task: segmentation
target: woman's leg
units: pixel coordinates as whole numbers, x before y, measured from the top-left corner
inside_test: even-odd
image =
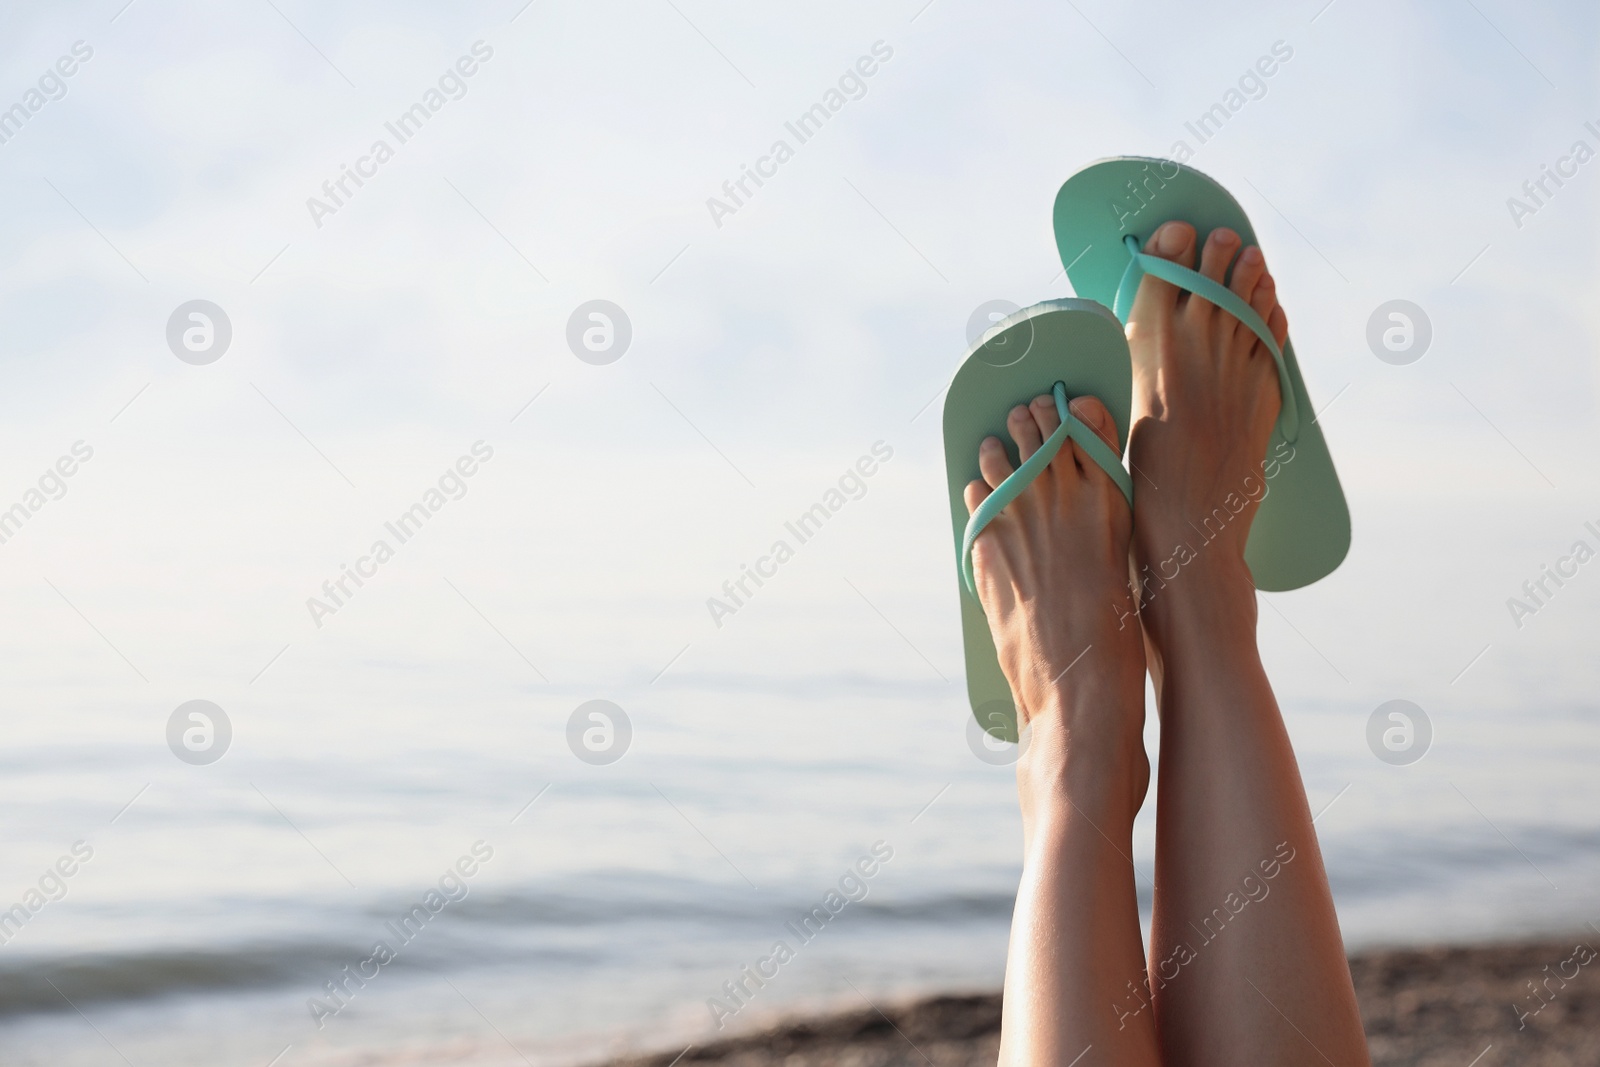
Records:
[[[1025,851],[1007,966],[1000,1061],[1005,1064],[1153,1065],[1159,1063],[1152,1011],[1135,1011],[1123,1002],[1130,988],[1142,988],[1144,967],[1131,854],[1131,827],[1148,785],[1149,767],[1142,748],[1144,648],[1126,579],[1131,517],[1119,490],[1097,465],[1069,440],[1046,469],[982,534],[973,549],[977,586],[1029,741],[1017,762]],[[1060,425],[1053,399],[1040,396],[1031,406],[1013,409],[1007,426],[1025,459]],[[965,502],[972,510],[1012,471],[999,439],[989,437],[980,447],[981,480],[968,485]],[[1071,410],[1115,445],[1109,414],[1098,401],[1080,397]]]
[[[1292,746],[1256,649],[1256,593],[1242,554],[1252,518],[1281,465],[1293,464],[1292,449],[1262,465],[1280,402],[1274,359],[1249,330],[1209,303],[1148,275],[1143,281],[1127,328],[1135,364],[1135,411],[1130,450],[1138,471],[1133,560],[1143,582],[1142,614],[1161,721],[1154,922],[1149,968],[1162,1051],[1169,1065],[1364,1065],[1370,1062],[1330,893]],[[1266,320],[1280,345],[1288,328],[1259,248],[1242,253],[1230,286]],[[1193,268],[1197,234],[1185,223],[1168,223],[1145,250]],[[1230,230],[1212,232],[1200,256],[1200,272],[1221,282],[1241,242]]]

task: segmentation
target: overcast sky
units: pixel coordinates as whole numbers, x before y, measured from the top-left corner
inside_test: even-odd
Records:
[[[9,507],[81,439],[95,454],[0,552],[11,698],[28,706],[146,707],[155,721],[196,692],[240,693],[268,662],[278,685],[335,687],[350,663],[453,662],[536,688],[532,660],[560,698],[648,680],[665,666],[703,679],[861,673],[926,683],[961,671],[935,399],[964,351],[966,318],[982,302],[1068,295],[1049,225],[1052,199],[1065,177],[1102,155],[1197,149],[1191,162],[1233,189],[1262,235],[1355,517],[1355,544],[1345,568],[1262,623],[1286,691],[1356,700],[1438,691],[1487,644],[1470,700],[1582,692],[1580,610],[1600,595],[1596,576],[1520,631],[1503,603],[1600,515],[1595,462],[1594,228],[1600,161],[1589,162],[1520,220],[1507,203],[1592,133],[1596,12],[1576,3],[1533,10],[1499,0],[1408,6],[1361,0],[1283,4],[962,3],[739,5],[686,1],[406,4],[112,2],[8,6],[0,19],[0,107],[46,99],[0,147],[1,503]],[[878,440],[895,450],[867,492],[749,614],[715,628],[704,603]],[[496,457],[350,607],[316,628],[304,603],[480,439]],[[1431,349],[1411,366],[1381,363],[1364,340],[1372,311],[1393,298],[1415,301],[1432,321]],[[618,362],[591,366],[567,347],[568,317],[592,298],[624,308],[633,339]],[[233,341],[217,362],[194,367],[168,349],[167,318],[195,298],[225,309]],[[1185,128],[1276,46],[1290,55],[1204,146]],[[876,70],[805,144],[785,129],[877,49]],[[795,150],[730,216],[707,207],[781,138]],[[394,154],[318,219],[306,204],[382,138]],[[405,144],[385,128],[433,89],[443,104]],[[106,711],[105,729],[145,730],[143,719]]]

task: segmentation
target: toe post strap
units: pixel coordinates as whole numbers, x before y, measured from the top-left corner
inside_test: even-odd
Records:
[[[965,588],[975,599],[977,595],[972,558],[973,545],[986,526],[1021,494],[1048,465],[1069,438],[1077,442],[1090,458],[1113,479],[1131,507],[1133,490],[1131,477],[1123,467],[1117,453],[1090,427],[1071,413],[1064,384],[1058,381],[1052,389],[1060,425],[1043,443],[1041,447],[1000,484],[971,514],[963,536],[961,567]]]
[[[1150,274],[1202,298],[1232,315],[1252,331],[1274,358],[1282,397],[1278,427],[1285,440],[1292,444],[1297,440],[1300,426],[1298,407],[1283,353],[1262,317],[1232,290],[1196,271],[1165,259],[1141,252],[1138,237],[1124,235],[1123,242],[1131,255],[1117,291],[1113,309],[1119,321],[1127,323],[1142,274]]]

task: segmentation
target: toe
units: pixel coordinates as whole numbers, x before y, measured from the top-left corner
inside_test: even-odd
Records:
[[[1137,330],[1146,328],[1160,330],[1170,322],[1176,311],[1181,291],[1175,286],[1147,274],[1141,280],[1129,318],[1130,337]],[[1186,267],[1193,267],[1195,235],[1194,228],[1185,222],[1170,221],[1158,228],[1147,241],[1143,249],[1145,253],[1169,260]]]
[[[1040,395],[1033,400],[1029,408],[1036,430],[1046,439],[1060,427],[1060,421],[1053,395]]]
[[[1241,298],[1266,322],[1274,301],[1272,284],[1259,248],[1252,246],[1242,253],[1235,268],[1230,289]],[[1218,344],[1224,350],[1246,355],[1252,351],[1256,340],[1254,332],[1231,315],[1219,315],[1216,330]]]
[[[970,515],[993,491],[983,480],[974,480],[965,487],[963,495],[966,507]]]
[[[1043,440],[1036,422],[1028,406],[1018,405],[1007,414],[1007,429],[1017,446],[1020,459],[1025,461],[1039,449]]]
[[[1238,234],[1223,225],[1211,231],[1210,237],[1205,237],[1205,247],[1200,252],[1200,273],[1218,283],[1227,277],[1227,266],[1234,261],[1234,254],[1238,249]]]
[[[1252,306],[1267,324],[1268,331],[1280,348],[1286,343],[1288,330],[1286,314],[1278,300],[1275,280],[1269,272],[1263,274],[1250,301]],[[1240,329],[1244,336],[1245,350],[1269,356],[1266,346],[1259,344],[1252,332]]]
[[[1200,273],[1221,285],[1240,242],[1238,235],[1229,228],[1219,227],[1211,232],[1201,253]],[[1215,307],[1208,301],[1192,297],[1186,302],[1184,314],[1195,326],[1204,327],[1210,321]]]
[[[1014,471],[1003,445],[999,438],[990,435],[982,441],[979,448],[979,468],[984,480],[991,489],[996,488]]]
[[[1262,273],[1253,291],[1246,298],[1252,308],[1268,325],[1270,333],[1272,316],[1277,307],[1275,283],[1270,274]],[[1265,354],[1265,346],[1261,346],[1253,331],[1241,325],[1234,338],[1236,351],[1247,354],[1258,349]],[[1281,338],[1274,338],[1281,346]]]
[[[1120,455],[1121,453],[1115,421],[1107,408],[1098,398],[1091,396],[1081,396],[1071,401],[1069,408],[1073,415],[1090,427],[1104,442]]]
[[[1236,264],[1230,286],[1233,292],[1249,303],[1253,300],[1258,284],[1266,274],[1264,256],[1258,246],[1251,246],[1242,252]]]
[[[1227,270],[1240,243],[1239,236],[1232,229],[1220,227],[1210,232],[1201,254],[1200,273],[1220,284],[1225,280]]]
[[[1286,314],[1281,305],[1276,305],[1267,321],[1269,330],[1280,347],[1286,343],[1288,330]]]
[[[1195,231],[1190,224],[1180,221],[1169,221],[1157,229],[1146,244],[1144,252],[1175,262],[1183,266],[1193,268]]]

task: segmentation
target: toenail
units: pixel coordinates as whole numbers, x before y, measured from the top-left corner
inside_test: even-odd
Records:
[[[1238,241],[1237,235],[1231,230],[1224,228],[1220,228],[1211,234],[1211,240],[1218,245],[1232,245]]]
[[[1158,251],[1169,254],[1177,253],[1182,250],[1186,242],[1185,236],[1180,226],[1175,223],[1166,223],[1157,234],[1156,246]]]
[[[1241,263],[1247,264],[1252,266],[1262,261],[1262,253],[1258,246],[1251,246],[1244,251],[1241,256]]]

